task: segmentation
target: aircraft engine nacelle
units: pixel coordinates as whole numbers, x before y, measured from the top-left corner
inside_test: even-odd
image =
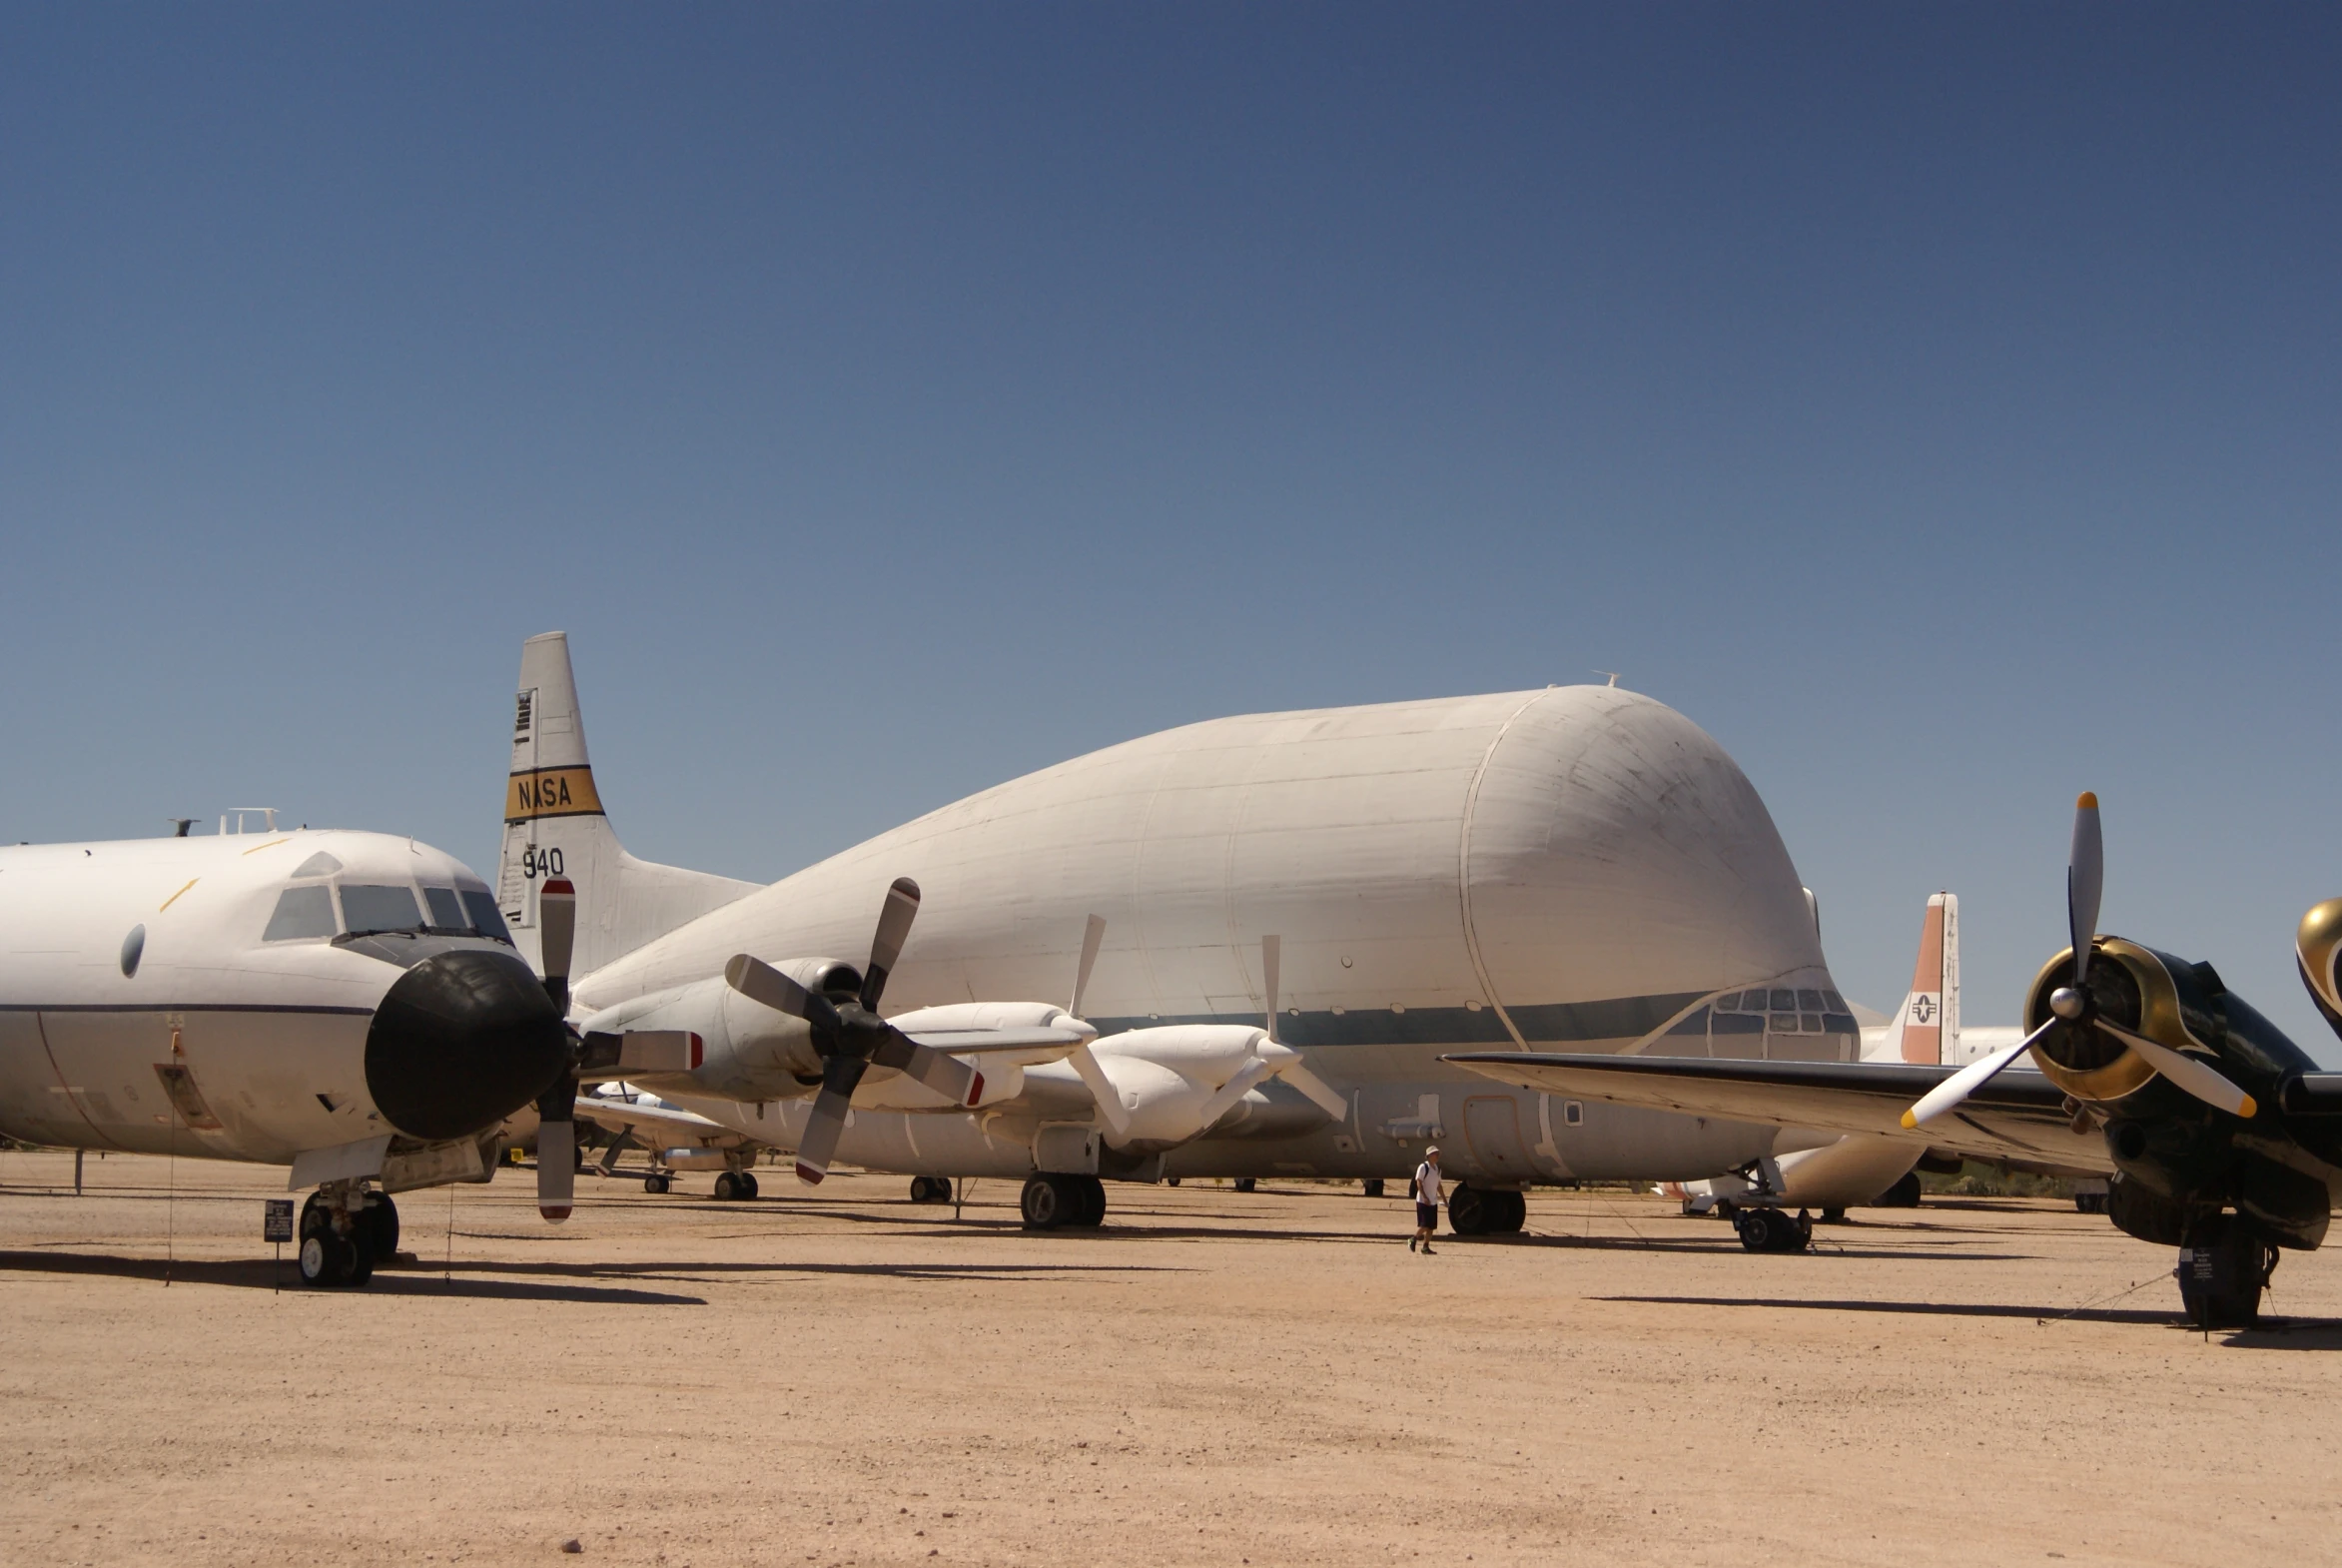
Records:
[[[2206,994],[2195,966],[2117,937],[2099,936],[2093,944],[2086,985],[2098,1016],[2176,1051],[2216,1057],[2225,1026]],[[2127,1098],[2156,1079],[2155,1069],[2137,1052],[2102,1030],[2057,1021],[2031,1051],[2044,1075],[2076,1100],[2100,1106]],[[2024,1018],[2027,1032],[2053,1022],[2050,994],[2071,981],[2073,956],[2071,948],[2059,951],[2039,972],[2025,995]]]
[[[1223,1025],[1174,1025],[1133,1031],[1098,1041],[1091,1051],[1129,1118],[1128,1131],[1107,1136],[1114,1147],[1145,1153],[1157,1152],[1192,1141],[1223,1123],[1254,1089],[1272,1077],[1281,1078],[1310,1099],[1330,1119],[1345,1113],[1346,1103],[1301,1066],[1298,1053],[1273,1042],[1261,1028]]]
[[[659,1092],[695,1093],[748,1103],[804,1097],[818,1088],[822,1065],[806,1023],[749,999],[717,977],[639,997],[591,1016],[581,1027],[586,1033],[655,1030],[689,1031],[702,1039],[701,1065],[687,1072],[630,1074],[628,1080]],[[812,990],[856,974],[850,965],[813,958],[774,965]]]

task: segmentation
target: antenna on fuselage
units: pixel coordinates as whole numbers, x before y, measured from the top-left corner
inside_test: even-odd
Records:
[[[1606,683],[1609,688],[1617,688],[1620,677],[1620,672],[1595,669],[1592,673],[1605,674],[1608,678]]]
[[[194,818],[179,818],[173,817],[164,819],[175,826],[175,831],[172,836],[176,838],[184,838],[189,837]]]

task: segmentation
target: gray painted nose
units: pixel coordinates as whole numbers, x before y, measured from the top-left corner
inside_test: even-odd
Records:
[[[481,1133],[533,1100],[569,1066],[567,1033],[541,982],[518,957],[502,948],[443,951],[412,966],[392,985],[376,1011],[366,1050],[366,1080],[378,1109],[397,1132],[435,1142]]]

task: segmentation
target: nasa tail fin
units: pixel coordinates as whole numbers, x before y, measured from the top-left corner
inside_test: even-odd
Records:
[[[566,877],[578,890],[573,973],[582,976],[651,940],[756,889],[758,884],[638,860],[625,852],[610,828],[593,780],[564,631],[527,638],[522,648],[498,885],[499,902],[521,952],[535,964],[539,939],[537,892],[547,877]]]
[[[1865,1059],[1932,1065],[1951,1063],[1955,1057],[1958,1039],[1958,945],[1956,896],[1942,891],[1928,899],[1911,991],[1876,1042],[1866,1042]]]

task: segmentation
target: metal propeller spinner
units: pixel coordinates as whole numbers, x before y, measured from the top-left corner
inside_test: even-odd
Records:
[[[806,1022],[823,1065],[823,1080],[795,1160],[798,1178],[810,1184],[823,1180],[843,1131],[852,1096],[871,1066],[893,1069],[958,1104],[973,1108],[982,1097],[983,1075],[947,1054],[919,1044],[879,1017],[877,1011],[889,975],[899,959],[919,907],[920,892],[916,882],[903,877],[892,884],[881,911],[868,964],[857,996],[839,1002],[810,991],[786,974],[747,954],[736,955],[725,967],[726,983],[749,999]]]
[[[2198,1059],[2173,1050],[2104,1017],[2086,984],[2103,887],[2103,847],[2097,797],[2086,791],[2078,797],[2068,865],[2068,920],[2073,960],[2072,982],[2053,991],[2048,1002],[2052,1017],[2014,1045],[1969,1065],[1922,1098],[1901,1118],[1905,1129],[1915,1129],[1960,1104],[2060,1024],[2075,1028],[2092,1028],[2137,1053],[2147,1064],[2181,1090],[2215,1108],[2249,1120],[2257,1113],[2256,1103],[2221,1074]]]

